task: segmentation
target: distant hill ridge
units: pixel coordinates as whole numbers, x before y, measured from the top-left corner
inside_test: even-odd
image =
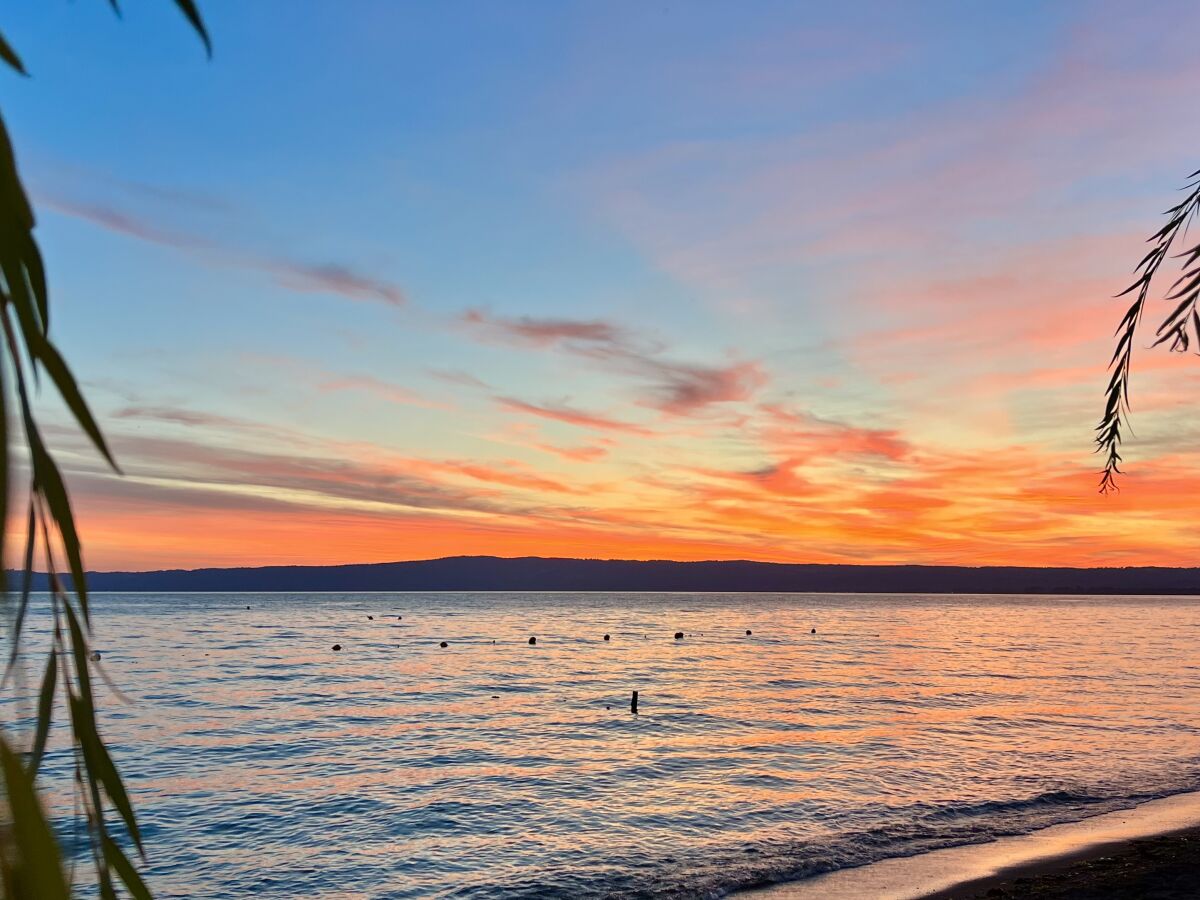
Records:
[[[90,590],[134,592],[195,591],[555,591],[810,592],[1200,595],[1200,568],[1131,567],[1117,568],[1070,568],[796,564],[747,561],[642,561],[526,557],[461,556],[427,560],[328,566],[277,566],[136,572],[91,572],[88,576]],[[44,575],[37,575],[34,587],[43,591],[48,584]]]

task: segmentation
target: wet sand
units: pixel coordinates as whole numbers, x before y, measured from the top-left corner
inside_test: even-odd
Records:
[[[1095,854],[1054,865],[1033,866],[1024,872],[1011,872],[934,895],[929,900],[1076,900],[1182,900],[1200,897],[1200,828],[1157,837],[1137,839],[1125,843],[1097,848]]]
[[[796,882],[745,892],[741,896],[756,896],[762,900],[931,900],[1013,900],[1024,897],[1060,900],[1112,900],[1200,898],[1200,795],[1199,791],[1148,802],[1137,807],[982,844],[943,849],[912,857],[891,859],[856,869],[847,869]]]

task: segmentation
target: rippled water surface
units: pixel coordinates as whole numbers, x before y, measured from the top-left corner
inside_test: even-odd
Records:
[[[851,595],[493,594],[97,595],[98,641],[107,672],[131,702],[103,696],[104,729],[141,813],[150,861],[147,872],[161,897],[481,897],[718,896],[733,889],[1071,819],[1198,786],[1200,601],[1184,599],[1014,598]],[[68,771],[60,750],[48,761],[51,779]],[[630,691],[640,691],[640,714],[629,713]]]

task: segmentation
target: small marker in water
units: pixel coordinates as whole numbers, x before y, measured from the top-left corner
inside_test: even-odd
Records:
[[[631,712],[636,714],[638,711],[638,696],[639,692],[635,690],[632,692],[631,703]]]
[[[369,615],[367,616],[368,620],[374,620],[374,616],[373,615]]]
[[[815,634],[817,633],[815,628],[812,628],[810,632],[810,634]]]
[[[677,640],[681,640],[684,636],[683,632],[676,632],[673,637]]]
[[[537,641],[536,637],[531,636],[528,641],[529,645],[536,645],[536,641]]]
[[[342,648],[340,644],[335,644],[331,647],[333,651],[340,651]]]
[[[99,651],[93,651],[90,655],[90,660],[94,662],[100,661],[101,655]]]
[[[440,647],[443,648],[447,648],[448,646],[447,642],[443,641],[441,642],[440,643]]]
[[[605,635],[604,633],[603,640],[606,641],[610,641],[610,635],[606,633]]]
[[[748,628],[745,632],[745,633],[747,636],[751,636],[752,635],[752,631],[749,629]]]

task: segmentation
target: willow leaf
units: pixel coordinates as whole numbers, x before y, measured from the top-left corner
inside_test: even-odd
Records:
[[[118,844],[111,838],[106,838],[104,842],[104,855],[109,865],[117,874],[131,896],[135,900],[153,900],[149,889],[133,865]]]
[[[19,73],[27,76],[28,74],[21,60],[15,51],[1,33],[0,35],[0,58]]]
[[[34,352],[55,384],[75,419],[114,470],[120,471],[109,449],[101,431],[80,391],[76,382],[65,361],[54,346],[47,340],[40,340],[36,346]]]
[[[49,733],[53,712],[54,701],[57,684],[57,651],[53,646],[48,654],[47,665],[39,695],[37,723],[34,742],[28,765],[31,780],[36,778],[44,753]]]
[[[2,769],[9,816],[12,825],[10,833],[16,848],[18,869],[15,875],[23,896],[45,900],[68,900],[70,892],[64,876],[57,842],[39,801],[31,777],[5,739],[0,734],[0,769]]]
[[[175,0],[177,6],[189,21],[202,40],[206,49],[207,54],[211,59],[212,53],[212,47],[210,38],[197,7],[193,0]]]

